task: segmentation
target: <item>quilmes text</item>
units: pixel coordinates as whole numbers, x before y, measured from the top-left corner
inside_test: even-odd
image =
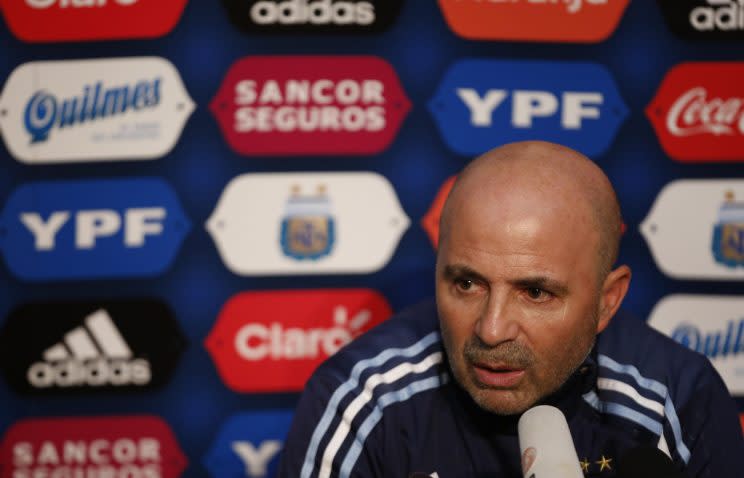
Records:
[[[162,78],[157,77],[151,80],[142,80],[126,85],[106,87],[102,81],[84,85],[80,95],[61,99],[46,90],[39,90],[35,92],[26,105],[24,116],[24,126],[31,136],[31,143],[45,142],[53,128],[68,128],[91,121],[123,114],[129,111],[137,111],[155,107],[160,103]]]
[[[729,356],[734,356],[740,353],[744,353],[744,318],[737,321],[731,320],[726,323],[725,330],[714,330],[702,331],[697,326],[686,323],[681,324],[675,328],[671,335],[674,340],[683,345],[691,349],[703,354],[712,359]]]

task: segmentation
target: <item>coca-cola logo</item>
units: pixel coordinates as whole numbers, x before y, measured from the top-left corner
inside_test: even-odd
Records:
[[[392,1],[386,0],[221,0],[233,25],[246,32],[261,33],[319,33],[326,34],[341,33],[348,34],[380,32],[390,27],[402,7],[403,0]]]
[[[705,87],[695,87],[686,92],[672,105],[667,116],[666,123],[669,132],[676,136],[685,136],[710,133],[716,135],[723,135],[744,134],[744,97],[733,97],[727,98],[711,97]]]
[[[705,63],[684,63],[670,70],[663,81],[656,96],[646,109],[646,113],[655,129],[663,148],[668,155],[680,161],[744,161],[744,73],[744,63],[731,62]]]
[[[744,0],[657,0],[661,8],[670,29],[683,38],[695,40],[709,39],[714,40],[739,40],[744,39]]]
[[[2,477],[25,478],[52,477],[104,477],[177,478],[186,467],[187,461],[168,425],[160,418],[153,416],[120,416],[116,417],[32,419],[17,422],[7,431],[0,449],[0,466]]]
[[[392,312],[386,300],[376,292],[365,289],[348,289],[344,290],[310,290],[247,292],[236,295],[225,304],[214,327],[204,344],[215,361],[219,373],[229,387],[239,392],[280,392],[301,390],[314,369],[323,361],[359,335],[388,318]]]
[[[186,4],[185,0],[2,0],[2,8],[11,31],[20,39],[31,42],[46,42],[138,38],[150,38],[164,35],[173,29],[178,21]]]

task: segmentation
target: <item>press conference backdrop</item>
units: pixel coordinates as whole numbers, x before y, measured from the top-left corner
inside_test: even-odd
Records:
[[[0,0],[4,21],[0,27],[0,129],[3,172],[0,176],[0,325],[0,429],[4,434],[0,457],[2,477],[91,469],[95,476],[272,476],[300,389],[317,364],[352,339],[408,305],[432,296],[437,218],[452,178],[472,156],[505,142],[544,138],[574,147],[594,159],[616,185],[626,224],[620,259],[635,272],[625,308],[676,340],[709,356],[734,396],[744,397],[744,33],[744,7],[740,0],[439,0],[376,1],[372,0]]]

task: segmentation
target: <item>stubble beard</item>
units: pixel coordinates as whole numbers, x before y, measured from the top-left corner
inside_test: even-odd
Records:
[[[482,342],[477,336],[472,336],[465,344],[462,351],[457,355],[445,332],[443,339],[445,350],[450,361],[450,367],[457,382],[471,397],[480,408],[497,415],[513,415],[521,413],[557,391],[576,371],[586,359],[593,347],[597,336],[590,334],[579,334],[576,340],[566,344],[563,361],[566,365],[562,367],[552,367],[548,364],[539,364],[530,348],[516,342],[505,342],[494,347],[490,347]],[[515,389],[496,389],[481,383],[476,376],[472,365],[477,362],[498,363],[525,370],[524,380],[529,380],[532,371],[536,367],[547,368],[548,374],[540,383],[520,383]],[[547,360],[551,362],[560,366],[560,360]],[[583,338],[591,336],[588,341]]]

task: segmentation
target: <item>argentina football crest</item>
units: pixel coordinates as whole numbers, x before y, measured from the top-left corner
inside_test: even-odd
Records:
[[[720,207],[718,215],[718,221],[714,227],[712,249],[716,261],[729,267],[744,266],[744,202],[736,202],[733,192],[727,190],[725,201]]]
[[[285,206],[285,212],[281,224],[281,244],[283,253],[287,256],[299,260],[317,260],[327,255],[331,252],[335,238],[334,225],[334,220],[331,209],[331,203],[326,193],[326,185],[319,184],[315,193],[304,195],[299,185],[292,186],[292,193]]]

